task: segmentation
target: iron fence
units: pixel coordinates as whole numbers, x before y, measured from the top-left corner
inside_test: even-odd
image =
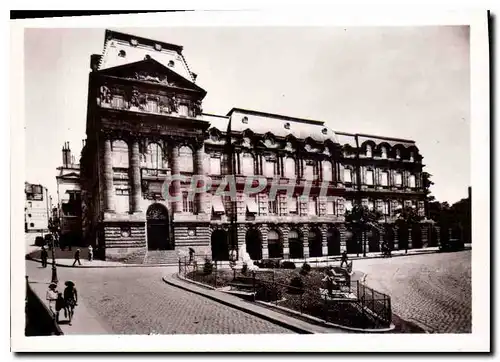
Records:
[[[366,329],[377,329],[389,327],[392,319],[391,302],[389,296],[379,292],[359,282],[359,280],[351,281],[348,273],[336,281],[333,288],[323,278],[323,268],[312,269],[312,273],[300,276],[291,270],[284,273],[276,273],[275,269],[252,272],[220,267],[219,263],[211,262],[201,264],[184,258],[179,260],[179,273],[186,278],[217,288],[222,288],[236,292],[240,292],[251,299],[266,302],[277,307],[283,307],[294,311],[301,315],[309,315],[328,322],[350,327]]]

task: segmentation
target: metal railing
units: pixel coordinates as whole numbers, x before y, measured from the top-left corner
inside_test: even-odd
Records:
[[[327,322],[360,329],[374,329],[387,328],[391,325],[392,315],[390,297],[363,284],[359,280],[351,281],[348,273],[342,277],[338,276],[335,283],[329,285],[322,278],[323,272],[321,268],[311,270],[311,275],[297,278],[289,273],[282,274],[272,270],[243,273],[239,270],[219,267],[215,262],[194,263],[186,258],[180,258],[179,263],[179,273],[188,279],[208,285],[215,288],[225,288],[229,290],[245,292],[253,295],[252,299],[268,303],[277,307],[286,308],[294,311],[301,315],[309,315],[323,320]],[[295,284],[299,283],[301,286],[293,285],[295,280]],[[314,282],[310,281],[315,278]]]

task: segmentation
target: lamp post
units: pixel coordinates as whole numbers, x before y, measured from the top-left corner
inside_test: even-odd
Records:
[[[55,226],[52,221],[53,220],[50,220],[49,225],[52,236],[51,240],[52,258],[52,273],[51,282],[55,284],[57,284],[58,283],[57,270],[55,262],[55,239],[57,236],[57,229],[56,231]]]

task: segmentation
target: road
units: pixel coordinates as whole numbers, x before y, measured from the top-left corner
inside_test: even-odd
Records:
[[[85,307],[108,330],[115,334],[234,334],[295,333],[287,329],[267,321],[192,293],[171,286],[162,281],[162,276],[169,272],[166,268],[147,267],[141,268],[60,268],[58,270],[59,281],[71,280],[76,283],[80,299],[85,303]],[[51,268],[41,269],[39,263],[27,261],[26,266],[30,279],[50,281],[51,275]]]
[[[390,259],[373,259],[354,261],[353,268],[367,274],[366,283],[375,289],[391,296],[393,312],[402,318],[415,323],[430,333],[471,333],[471,250],[451,253],[442,253],[395,257]]]

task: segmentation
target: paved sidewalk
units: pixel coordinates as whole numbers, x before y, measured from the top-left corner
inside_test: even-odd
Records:
[[[105,268],[128,267],[158,267],[173,266],[177,266],[177,264],[126,264],[121,262],[111,261],[96,260],[90,261],[81,259],[81,265],[77,264],[73,266],[74,259],[64,259],[56,259],[56,266],[63,267],[86,268]],[[50,268],[52,264],[52,259],[49,258],[47,268]],[[36,258],[30,258],[30,260],[41,263],[41,260]]]
[[[181,280],[177,274],[173,274],[162,277],[164,281],[169,284],[213,300],[228,306],[262,318],[282,326],[303,334],[348,333],[348,332],[339,328],[334,328],[317,325],[283,314],[244,300],[239,297],[204,287],[186,280]]]
[[[113,332],[109,330],[99,322],[98,318],[89,311],[81,297],[79,298],[72,321],[72,325],[69,325],[67,320],[64,316],[64,312],[60,311],[59,326],[64,335],[77,335],[82,334],[90,335],[109,334]],[[46,299],[46,293],[48,289],[49,282],[37,280],[34,277],[29,279],[29,284],[33,291],[48,309],[48,302]],[[64,289],[64,282],[60,281],[58,285],[58,289],[61,293]]]

